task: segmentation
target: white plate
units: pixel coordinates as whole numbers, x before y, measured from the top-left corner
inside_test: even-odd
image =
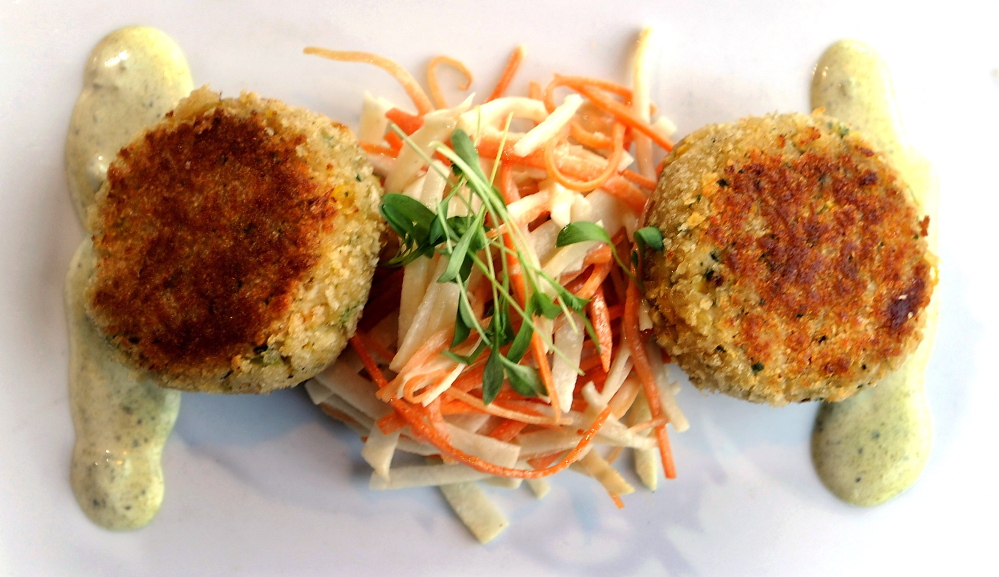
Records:
[[[0,199],[0,328],[0,575],[212,575],[323,574],[434,575],[651,574],[694,575],[923,574],[932,569],[960,575],[992,563],[990,529],[971,529],[976,518],[992,526],[998,511],[990,462],[996,451],[994,360],[999,349],[995,283],[999,42],[996,4],[949,1],[934,9],[912,6],[899,11],[872,1],[773,2],[763,7],[743,2],[447,2],[297,2],[293,9],[274,2],[173,2],[168,9],[141,2],[7,2],[0,13]],[[516,86],[558,72],[594,74],[621,81],[632,36],[642,24],[656,27],[654,99],[685,133],[703,124],[777,110],[806,110],[811,67],[827,45],[845,36],[867,41],[882,53],[894,71],[901,107],[913,142],[936,163],[942,182],[942,323],[928,378],[937,444],[919,485],[889,504],[869,510],[837,502],[821,485],[811,467],[808,443],[815,405],[771,409],[684,389],[680,399],[693,425],[688,433],[673,436],[679,478],[653,494],[639,489],[619,512],[596,484],[571,473],[556,478],[551,496],[536,502],[527,491],[492,491],[514,524],[495,543],[480,547],[451,515],[435,490],[371,493],[354,435],[314,411],[300,390],[249,399],[185,395],[178,424],[165,452],[167,495],[158,517],[145,530],[116,534],[95,527],[79,512],[68,486],[69,459],[73,436],[66,393],[67,347],[61,290],[66,265],[82,234],[70,204],[63,174],[63,140],[87,53],[95,42],[119,25],[154,25],[170,33],[186,51],[197,83],[208,83],[230,95],[247,88],[355,124],[363,90],[404,101],[390,77],[376,69],[302,56],[305,45],[378,51],[421,75],[428,58],[443,52],[465,60],[487,91],[513,46],[524,43],[529,55]]]

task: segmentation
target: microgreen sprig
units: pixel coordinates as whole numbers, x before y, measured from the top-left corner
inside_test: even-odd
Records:
[[[457,362],[472,365],[489,349],[489,355],[485,362],[483,378],[483,402],[491,403],[506,380],[516,392],[524,396],[534,396],[546,393],[536,368],[519,363],[526,354],[537,327],[533,319],[539,315],[552,320],[564,313],[571,321],[571,312],[582,312],[588,301],[575,296],[543,271],[515,247],[527,245],[520,228],[511,224],[508,229],[515,241],[513,250],[507,247],[499,234],[489,234],[496,228],[512,222],[502,196],[482,171],[477,151],[469,136],[460,129],[452,132],[450,148],[439,142],[434,148],[452,164],[449,192],[436,207],[436,212],[419,201],[404,194],[390,193],[383,196],[381,211],[387,222],[400,237],[400,249],[388,264],[401,267],[420,257],[431,257],[437,252],[449,260],[437,283],[455,283],[460,288],[451,348],[443,353]],[[482,322],[477,318],[468,294],[467,287],[472,271],[478,269],[489,284],[492,298],[490,309],[484,312]],[[496,267],[496,261],[512,255],[520,261],[528,296],[523,308],[512,294],[510,274],[505,267]],[[462,355],[455,351],[474,334],[479,342],[469,354]],[[448,216],[448,208],[454,200],[464,206],[468,214]],[[565,357],[543,333],[542,340],[555,355]],[[593,333],[589,321],[585,320],[588,331]]]
[[[657,227],[649,226],[636,230],[633,235],[637,249],[631,253],[632,266],[628,266],[620,257],[608,232],[600,224],[584,221],[580,221],[568,224],[560,230],[556,239],[556,247],[562,247],[581,242],[600,242],[608,245],[616,262],[627,275],[637,282],[632,269],[638,270],[640,262],[644,260],[645,252],[650,249],[660,253],[664,248],[663,235]]]

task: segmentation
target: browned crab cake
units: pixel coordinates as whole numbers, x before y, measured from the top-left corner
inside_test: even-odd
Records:
[[[260,393],[295,385],[317,373],[340,353],[353,331],[370,288],[382,227],[378,209],[380,187],[350,130],[320,115],[248,93],[226,100],[204,87],[180,103],[176,109],[121,150],[90,214],[95,252],[95,271],[87,291],[88,314],[128,365],[153,375],[161,385],[185,390],[228,393]]]
[[[936,268],[925,241],[929,219],[918,215],[909,190],[896,172],[861,136],[836,120],[817,113],[773,115],[703,128],[687,136],[670,154],[647,212],[646,222],[662,231],[665,251],[649,255],[643,275],[658,340],[699,387],[774,406],[809,400],[842,400],[893,371],[921,340],[925,311],[936,281]]]

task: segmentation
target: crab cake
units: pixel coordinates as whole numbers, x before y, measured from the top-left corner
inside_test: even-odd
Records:
[[[227,100],[203,87],[181,102],[176,109],[120,151],[89,215],[95,250],[95,270],[86,293],[88,314],[128,365],[151,374],[164,387],[219,393],[260,393],[295,385],[315,374],[336,358],[353,332],[369,289],[378,254],[382,222],[378,210],[381,188],[349,129],[320,115],[248,93]]]
[[[896,171],[860,136],[839,121],[817,114],[773,115],[703,128],[686,137],[669,155],[646,215],[646,224],[658,227],[664,237],[664,252],[650,255],[643,274],[657,339],[700,388],[773,405],[812,400],[840,401],[892,372],[918,344],[937,273],[925,239],[930,218],[918,215],[910,193]]]

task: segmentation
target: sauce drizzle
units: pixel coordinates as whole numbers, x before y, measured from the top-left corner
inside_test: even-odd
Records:
[[[94,523],[111,530],[135,529],[146,525],[158,511],[164,493],[161,454],[179,412],[180,392],[162,389],[119,364],[107,342],[86,316],[83,295],[93,267],[92,244],[88,237],[78,248],[66,277],[65,293],[70,339],[70,400],[76,436],[71,472],[72,489],[81,508]],[[180,49],[166,34],[149,27],[127,27],[111,33],[97,44],[89,56],[84,77],[84,86],[73,112],[66,144],[67,175],[74,206],[86,228],[88,208],[106,178],[108,164],[133,135],[174,107],[178,100],[189,93],[193,85],[188,66]]]
[[[875,387],[869,388],[842,402],[823,405],[819,410],[812,438],[812,454],[816,469],[824,484],[838,497],[851,504],[869,506],[880,504],[900,494],[917,480],[927,461],[932,443],[931,417],[925,389],[925,371],[932,348],[938,313],[938,297],[935,292],[929,305],[923,341],[898,370],[886,377]],[[935,219],[939,195],[938,186],[929,163],[907,145],[888,69],[883,60],[868,46],[854,41],[839,41],[826,50],[816,68],[811,85],[811,107],[818,108],[863,132],[891,161],[906,181],[921,212],[932,216],[928,240],[934,253],[937,245]]]

